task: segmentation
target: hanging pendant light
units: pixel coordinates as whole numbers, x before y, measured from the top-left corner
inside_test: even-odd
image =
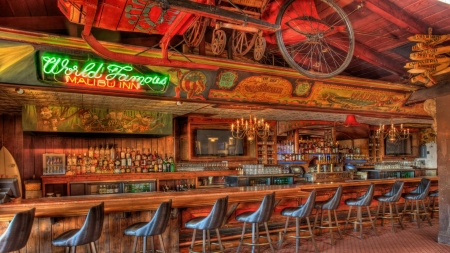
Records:
[[[361,124],[356,120],[355,115],[347,115],[347,116],[343,124],[346,127],[354,126],[358,126]]]

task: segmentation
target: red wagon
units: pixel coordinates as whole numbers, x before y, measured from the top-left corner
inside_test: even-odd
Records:
[[[229,40],[228,49],[235,55],[247,55],[251,52],[255,60],[260,60],[268,49],[278,49],[277,53],[292,67],[307,76],[315,78],[328,78],[340,73],[347,67],[353,55],[354,43],[354,33],[347,14],[332,0],[165,0],[58,0],[58,6],[70,21],[85,25],[82,36],[95,52],[104,57],[132,63],[183,66],[184,62],[167,61],[169,41],[176,35],[183,35],[184,43],[189,47],[197,47],[202,40],[208,27],[212,28],[210,43],[212,53],[218,55],[224,51]],[[164,59],[157,60],[144,57],[113,53],[102,47],[90,32],[92,27],[97,27],[112,30],[137,32],[163,35],[160,44]],[[211,66],[196,65],[200,67],[210,68]]]

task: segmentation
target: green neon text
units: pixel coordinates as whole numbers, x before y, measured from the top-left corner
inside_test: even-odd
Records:
[[[160,91],[163,91],[168,84],[170,78],[166,75],[156,74],[131,74],[135,71],[133,67],[129,65],[112,63],[109,64],[100,62],[88,61],[82,66],[80,66],[78,61],[56,56],[48,56],[44,55],[41,57],[42,61],[42,70],[44,74],[57,76],[58,75],[62,75],[96,79],[104,79],[108,81],[116,80],[126,82],[135,82],[141,85],[151,85],[164,86]]]

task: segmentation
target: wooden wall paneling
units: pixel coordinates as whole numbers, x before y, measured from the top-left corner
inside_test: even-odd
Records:
[[[74,138],[72,142],[72,149],[73,151],[76,155],[77,156],[80,154],[82,154],[82,139],[80,138]]]
[[[120,231],[120,229],[121,213],[115,213],[107,215],[109,216],[109,221],[110,241],[110,253],[119,253],[121,248],[121,242],[123,231]]]
[[[43,155],[45,152],[45,139],[40,136],[33,136],[32,145],[34,149],[34,173],[36,176],[36,178],[40,178],[41,175],[43,175]]]
[[[158,152],[158,140],[156,138],[152,138],[151,141],[151,146],[152,154],[155,154],[155,152]]]
[[[23,157],[23,135],[22,124],[22,120],[21,116],[15,116],[15,150],[14,150],[16,163],[19,169],[20,176],[24,175],[23,168],[24,170]],[[21,186],[24,187],[24,185]]]
[[[83,139],[82,137],[81,143],[81,147],[82,151],[81,155],[84,156],[85,153],[87,157],[88,155],[89,139],[85,137]]]
[[[23,136],[23,156],[22,175],[22,180],[32,179],[34,174],[34,161],[35,163],[34,156],[34,150],[32,147],[32,136],[26,134],[24,135]]]
[[[136,150],[140,152],[141,154],[143,150],[143,139],[141,138],[136,138]]]
[[[143,148],[146,149],[147,152],[151,151],[151,139],[149,138],[143,138]]]
[[[165,136],[166,142],[166,153],[167,151],[169,158],[171,155],[174,159],[175,155],[174,138],[173,136],[167,136],[166,138]]]
[[[3,134],[4,128],[4,115],[0,115],[0,139],[1,143],[0,143],[3,147],[4,143],[4,132]]]
[[[39,245],[40,252],[44,253],[45,252],[51,252],[52,250],[52,243],[51,245],[52,235],[50,218],[39,218]]]
[[[163,158],[164,158],[165,152],[165,137],[159,137],[161,138],[157,138],[157,151],[159,155]]]
[[[56,222],[51,226],[52,230],[52,239],[53,239],[60,235],[64,232],[64,226],[63,221],[59,220]],[[52,245],[52,253],[64,253],[65,251],[64,247],[57,247]]]
[[[97,242],[97,251],[100,252],[110,252],[110,239],[109,235],[110,233],[109,222],[110,218],[110,214],[105,214],[103,224],[102,233],[98,241]]]
[[[180,210],[173,209],[171,217],[169,220],[169,223],[168,228],[165,232],[163,237],[164,239],[164,243],[167,250],[168,248],[168,252],[176,252],[179,248],[179,233],[181,218],[181,214]],[[172,215],[175,214],[177,215]]]
[[[17,154],[15,154],[15,117],[14,115],[4,115],[3,118],[4,119],[3,126],[3,144],[10,152],[12,156],[13,156],[15,160],[17,156]]]
[[[45,138],[45,153],[54,153],[53,142],[53,138],[56,138],[53,136],[47,136],[43,137]]]
[[[118,232],[121,232],[121,238],[122,236],[121,243],[121,248],[120,252],[125,253],[129,253],[132,248],[133,242],[133,238],[129,236],[125,236],[124,237],[123,232],[128,226],[132,225],[131,218],[131,216],[126,216],[128,217],[122,217],[119,222],[120,224],[120,228]]]
[[[35,249],[39,249],[39,219],[34,219],[32,228],[30,236],[26,245],[27,251],[27,253],[39,253],[35,251],[37,250]]]

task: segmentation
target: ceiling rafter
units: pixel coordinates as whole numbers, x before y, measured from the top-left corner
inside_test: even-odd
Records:
[[[39,31],[52,30],[61,30],[66,29],[66,18],[63,16],[34,16],[30,17],[0,17],[0,22],[1,26],[6,27],[23,30]]]
[[[364,4],[366,8],[375,13],[379,15],[390,22],[412,33],[427,33],[428,25],[419,19],[415,18],[394,3],[390,1],[386,0],[365,0]]]

